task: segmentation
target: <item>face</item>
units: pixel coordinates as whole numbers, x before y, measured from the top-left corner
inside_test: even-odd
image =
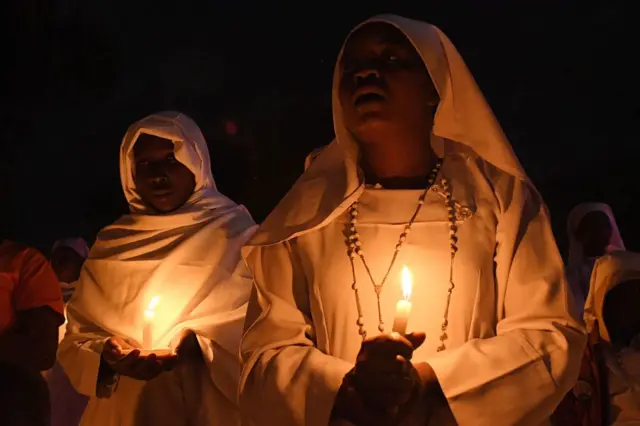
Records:
[[[640,311],[638,308],[638,302],[640,299],[640,280],[629,280],[619,284],[606,294],[603,309],[603,315],[605,323],[613,344],[619,346],[628,346],[633,338],[640,332]]]
[[[137,191],[144,203],[159,213],[167,213],[177,210],[186,203],[193,193],[195,186],[195,177],[189,169],[175,158],[173,141],[145,134],[141,134],[135,143],[133,151],[134,155],[134,180]]]
[[[431,131],[433,116],[438,99],[437,93],[421,58],[409,41],[398,29],[386,23],[373,23],[364,26],[351,35],[346,44],[340,66],[342,73],[339,89],[339,96],[344,116],[345,125],[359,143],[377,143],[383,140],[391,141],[404,134],[413,133],[423,139],[428,138]]]
[[[576,238],[583,246],[584,255],[588,257],[598,257],[604,255],[611,239],[612,233],[612,226],[608,216],[603,211],[594,211],[586,214],[580,222],[576,231]]]
[[[78,280],[84,260],[76,251],[68,247],[58,247],[53,252],[51,256],[51,265],[59,281],[68,283],[72,283]]]

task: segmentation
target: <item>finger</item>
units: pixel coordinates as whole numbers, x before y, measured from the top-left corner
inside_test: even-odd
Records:
[[[140,356],[140,350],[135,349],[125,355],[123,355],[116,359],[114,363],[113,362],[113,367],[117,368],[118,371],[128,371],[135,365],[138,360]]]
[[[421,346],[426,340],[426,334],[423,332],[414,332],[407,334],[405,337],[411,344],[414,350],[415,350]]]
[[[394,358],[390,358],[372,357],[365,361],[359,362],[355,366],[356,375],[365,374],[376,375],[383,374],[401,374],[410,371],[411,366],[410,362],[401,356],[398,355]]]
[[[413,346],[410,341],[397,333],[394,333],[390,335],[379,336],[370,340],[367,340],[362,343],[361,352],[362,356],[390,356],[401,355],[407,358],[411,357],[413,350]]]

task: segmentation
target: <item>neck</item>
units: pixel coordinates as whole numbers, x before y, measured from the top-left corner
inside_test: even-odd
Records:
[[[403,144],[395,144],[381,143],[368,146],[361,146],[362,158],[362,165],[366,181],[370,183],[379,183],[386,188],[403,188],[424,187],[429,174],[437,162],[437,158],[429,143]]]

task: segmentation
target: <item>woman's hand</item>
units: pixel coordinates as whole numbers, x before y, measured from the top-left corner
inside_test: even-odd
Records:
[[[419,375],[410,361],[414,350],[421,346],[425,340],[425,333],[414,333],[403,336],[396,333],[389,335],[381,335],[364,341],[357,358],[354,376],[354,387],[366,405],[378,411],[397,413],[406,411],[407,405],[419,395],[421,387]]]
[[[111,337],[105,344],[102,353],[102,358],[109,366],[112,370],[121,375],[133,378],[139,380],[147,381],[157,377],[160,373],[172,369],[177,358],[175,354],[159,356],[153,353],[143,356],[140,351],[129,344],[119,337]]]
[[[355,371],[352,369],[344,378],[335,400],[329,424],[332,425],[343,425],[345,421],[354,426],[393,426],[397,424],[395,413],[385,411],[371,410],[370,407],[366,406],[360,395],[356,390],[354,384]]]

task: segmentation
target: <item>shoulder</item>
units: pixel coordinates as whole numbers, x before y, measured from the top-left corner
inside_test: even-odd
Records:
[[[11,260],[15,265],[22,266],[28,264],[36,263],[38,264],[47,263],[47,259],[39,250],[22,243],[11,241],[5,241],[0,244],[0,256]]]
[[[467,187],[465,192],[474,198],[475,202],[488,202],[495,205],[496,213],[505,212],[516,204],[520,205],[527,204],[537,210],[545,206],[542,198],[533,184],[528,180],[524,180],[506,172],[490,163],[469,149],[464,148],[447,155],[445,162],[450,164],[446,168],[454,173],[454,181],[458,180],[463,186]]]

